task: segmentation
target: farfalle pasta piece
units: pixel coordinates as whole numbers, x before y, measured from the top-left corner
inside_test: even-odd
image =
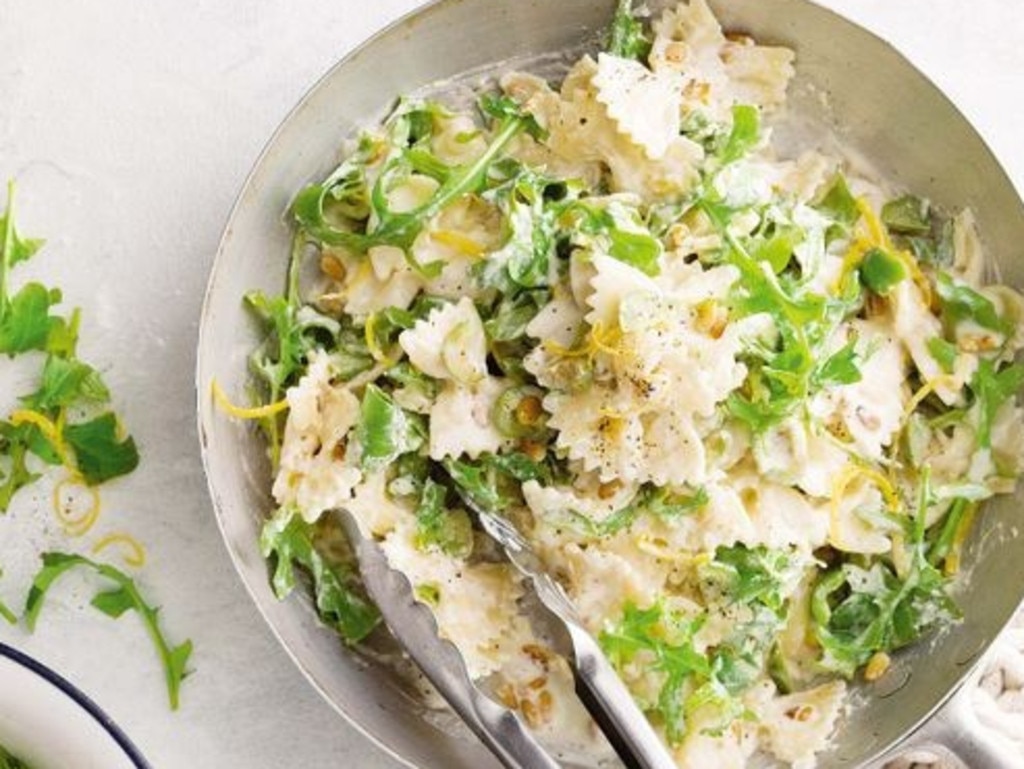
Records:
[[[596,100],[604,106],[608,116],[618,126],[618,130],[643,149],[647,157],[656,160],[662,158],[679,133],[682,83],[680,77],[674,72],[655,73],[638,62],[602,53],[598,56],[597,67],[592,79]]]
[[[308,522],[315,522],[324,511],[341,505],[351,499],[353,490],[362,478],[361,469],[346,460],[347,435],[358,419],[360,402],[346,388],[332,384],[330,357],[323,353],[314,353],[307,371],[297,385],[288,390],[289,415],[285,427],[279,466],[272,490],[275,499],[280,505],[294,506]]]
[[[498,398],[508,385],[497,377],[486,377],[472,386],[467,386],[454,382],[447,383],[430,409],[429,455],[432,459],[440,461],[446,457],[458,457],[464,455],[474,458],[485,452],[495,453],[510,443],[509,439],[501,434],[493,423],[492,416]]]
[[[524,105],[550,133],[543,144],[559,166],[582,167],[603,163],[610,170],[612,191],[632,192],[646,199],[679,197],[691,189],[698,179],[698,166],[705,155],[702,146],[680,134],[665,143],[642,134],[660,154],[656,160],[648,156],[646,147],[620,128],[609,114],[607,106],[598,100],[598,91],[594,81],[600,66],[590,57],[583,57],[566,77],[559,95],[537,82],[505,79],[509,92],[527,95]],[[538,160],[538,151],[527,141],[526,146],[532,160]]]
[[[683,113],[701,113],[714,122],[728,123],[730,107],[741,104],[757,106],[765,110],[774,110],[784,105],[788,84],[794,74],[794,53],[788,48],[757,45],[748,37],[731,38],[724,33],[705,0],[691,0],[666,11],[654,24],[655,36],[649,61],[654,72],[678,72],[683,79]]]
[[[777,759],[795,764],[813,762],[815,754],[825,749],[843,709],[846,686],[842,681],[832,681],[810,689],[771,698],[765,705],[761,713],[764,737],[768,749]]]
[[[471,299],[465,297],[456,303],[448,303],[430,312],[427,316],[399,335],[399,344],[411,361],[419,370],[436,379],[450,379],[466,385],[471,385],[482,380],[487,374],[486,357],[486,339],[481,319]]]

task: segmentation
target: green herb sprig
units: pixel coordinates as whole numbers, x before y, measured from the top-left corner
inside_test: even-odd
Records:
[[[29,630],[34,630],[46,598],[55,584],[63,575],[76,568],[91,571],[113,584],[112,588],[96,593],[91,601],[93,607],[115,620],[129,611],[135,611],[142,621],[163,666],[170,708],[177,711],[179,705],[181,683],[189,673],[187,666],[193,648],[190,639],[175,646],[168,641],[159,621],[159,609],[148,603],[133,579],[111,565],[94,561],[79,555],[60,552],[47,552],[42,555],[43,566],[33,580],[24,608],[24,619]]]

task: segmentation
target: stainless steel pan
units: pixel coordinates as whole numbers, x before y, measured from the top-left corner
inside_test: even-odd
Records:
[[[219,524],[236,567],[265,618],[310,681],[334,707],[382,747],[409,765],[423,767],[486,767],[494,763],[481,746],[438,729],[400,688],[389,668],[371,664],[344,649],[335,636],[319,624],[308,602],[296,599],[281,603],[274,598],[257,544],[260,523],[270,506],[268,467],[255,432],[216,413],[207,396],[213,377],[236,393],[243,390],[246,373],[245,357],[257,339],[239,300],[250,288],[278,291],[283,285],[290,233],[282,217],[292,194],[307,181],[330,170],[344,136],[382,115],[396,95],[471,70],[483,70],[503,61],[578,48],[602,29],[612,14],[613,0],[439,0],[386,29],[337,65],[308,93],[271,140],[242,191],[230,218],[210,280],[203,314],[198,361],[199,418],[206,468]],[[846,141],[863,151],[890,177],[950,208],[974,208],[990,255],[1006,283],[1024,286],[1024,207],[997,161],[957,109],[895,50],[869,33],[806,0],[721,0],[712,3],[726,26],[796,48],[799,73],[792,92],[795,113],[820,113],[820,97],[825,93]],[[959,749],[974,765],[997,765],[996,748],[979,740],[952,709],[920,728],[955,691],[1017,607],[1024,592],[1024,538],[1020,534],[1022,495],[987,505],[964,561],[971,566],[961,597],[966,621],[934,641],[906,650],[883,681],[855,692],[864,702],[846,718],[822,766],[861,766],[877,758],[896,745],[938,740]],[[669,3],[659,0],[649,3],[655,12]]]

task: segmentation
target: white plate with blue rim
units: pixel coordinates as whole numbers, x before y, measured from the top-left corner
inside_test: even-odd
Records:
[[[59,674],[32,658],[0,642],[0,745],[29,769],[150,769],[150,765],[121,729],[88,697]],[[0,751],[0,767],[4,761]]]

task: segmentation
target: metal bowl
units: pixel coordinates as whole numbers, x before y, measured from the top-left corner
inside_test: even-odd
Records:
[[[236,393],[245,387],[247,355],[257,341],[257,332],[243,311],[240,297],[253,288],[277,293],[284,287],[290,232],[283,215],[295,191],[334,166],[342,139],[382,116],[397,95],[471,71],[479,73],[501,69],[501,64],[592,44],[612,15],[614,0],[437,0],[391,26],[341,61],[307,94],[273,136],[239,195],[213,268],[204,307],[198,355],[199,421],[205,464],[218,521],[235,566],[268,623],[309,680],[339,712],[396,758],[415,767],[485,767],[495,763],[477,743],[444,733],[425,719],[387,667],[370,664],[348,650],[318,621],[308,599],[275,600],[257,544],[261,523],[271,506],[269,472],[263,446],[254,431],[215,412],[207,393],[214,378]],[[725,28],[751,33],[761,41],[785,44],[797,50],[797,76],[791,91],[791,112],[796,116],[821,116],[823,94],[845,143],[862,152],[889,178],[951,209],[973,207],[990,256],[1006,283],[1024,285],[1024,264],[1017,251],[1024,238],[1024,209],[1010,181],[978,135],[942,93],[889,45],[844,19],[805,0],[711,0]],[[822,766],[861,766],[912,734],[955,690],[1016,609],[1024,592],[1024,540],[1013,527],[1023,501],[1019,494],[988,505],[964,561],[973,566],[962,590],[967,620],[934,640],[898,655],[895,668],[880,684],[854,692],[860,703],[844,719]],[[670,4],[667,0],[650,2],[655,12]],[[947,730],[942,739],[959,739]]]

